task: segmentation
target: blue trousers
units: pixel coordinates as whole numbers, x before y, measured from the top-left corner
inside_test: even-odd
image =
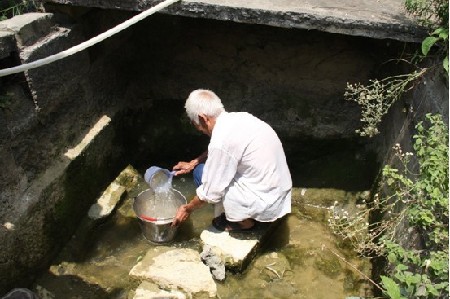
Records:
[[[205,164],[203,163],[201,163],[196,166],[193,171],[194,182],[197,188],[198,187],[202,184],[202,179],[203,169]]]
[[[197,188],[198,187],[202,184],[202,177],[204,165],[204,163],[200,164],[199,164],[194,168],[193,172],[194,182]],[[223,203],[222,202],[218,202],[220,203],[214,204],[214,217],[217,217],[224,213]]]

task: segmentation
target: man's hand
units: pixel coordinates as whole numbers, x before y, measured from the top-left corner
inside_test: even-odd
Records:
[[[182,162],[182,161],[175,165],[172,170],[176,171],[175,173],[176,177],[178,175],[190,173],[198,164],[203,163],[206,161],[207,157],[207,151],[205,151],[198,157],[194,159],[189,162]]]
[[[178,162],[173,168],[174,171],[176,171],[175,174],[176,175],[186,174],[191,172],[195,167],[198,163],[197,164],[193,162],[194,160],[190,162]]]
[[[177,211],[176,215],[172,223],[172,226],[177,226],[188,219],[190,215],[190,212],[188,208],[188,204],[187,204],[180,206]]]
[[[181,223],[187,220],[192,212],[192,211],[205,205],[206,203],[198,198],[198,196],[196,196],[187,204],[183,205],[178,208],[176,215],[172,223],[172,226],[177,226]]]

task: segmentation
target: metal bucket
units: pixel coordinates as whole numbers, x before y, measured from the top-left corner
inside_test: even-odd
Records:
[[[163,192],[156,192],[152,189],[148,189],[140,193],[134,200],[133,205],[133,209],[138,218],[144,237],[148,240],[155,243],[166,243],[172,241],[176,233],[177,227],[172,227],[171,225],[178,209],[181,205],[186,204],[186,199],[180,192],[172,188],[171,188]]]

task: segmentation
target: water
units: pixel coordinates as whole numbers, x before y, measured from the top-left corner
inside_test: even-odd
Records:
[[[175,215],[180,205],[180,199],[179,192],[172,187],[172,183],[175,171],[168,173],[163,169],[156,171],[150,179],[148,185],[153,192],[146,192],[142,194],[149,203],[141,205],[140,214],[139,216],[144,219],[151,221],[172,221],[172,219]]]
[[[342,299],[352,296],[369,298],[370,288],[362,276],[335,255],[337,253],[353,264],[366,275],[370,275],[370,263],[366,260],[358,258],[330,233],[324,220],[324,207],[335,200],[348,202],[358,195],[341,190],[296,188],[293,197],[294,212],[275,230],[271,241],[252,262],[244,273],[238,274],[227,273],[225,282],[217,284],[219,298],[333,298]],[[34,289],[40,294],[42,299],[51,298],[63,298],[67,299],[84,298],[94,299],[113,298],[128,299],[129,292],[137,287],[138,283],[129,278],[128,274],[130,270],[148,251],[156,246],[147,241],[143,236],[131,206],[133,197],[149,187],[143,180],[138,186],[129,192],[129,196],[107,222],[98,227],[89,238],[74,238],[55,260],[49,270],[37,279]],[[174,240],[169,246],[176,247],[190,248],[200,251],[199,236],[203,229],[210,225],[213,215],[213,206],[207,206],[192,213],[189,220],[180,226]],[[173,188],[179,190],[190,200],[195,193],[192,179],[175,177],[173,181]],[[309,200],[314,201],[316,208],[308,206]]]

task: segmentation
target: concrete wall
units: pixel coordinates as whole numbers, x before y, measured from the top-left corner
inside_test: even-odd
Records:
[[[130,160],[149,163],[158,154],[195,156],[206,141],[193,131],[183,114],[183,102],[191,90],[198,88],[211,88],[222,98],[229,111],[248,111],[270,123],[282,137],[287,139],[304,138],[329,140],[342,139],[355,140],[354,132],[359,126],[359,107],[342,99],[346,83],[363,82],[380,74],[395,72],[390,65],[382,64],[389,58],[396,58],[403,45],[393,41],[377,40],[323,33],[315,31],[291,30],[264,26],[159,15],[155,15],[120,34],[80,53],[53,64],[1,79],[0,134],[1,138],[0,223],[0,293],[32,279],[32,274],[47,264],[76,228],[78,220],[104,188]],[[1,66],[5,67],[47,56],[77,44],[131,17],[131,12],[92,10],[70,19],[64,16],[44,15],[31,15],[3,27]],[[103,115],[111,120],[76,157],[69,158],[65,153],[79,143]],[[429,87],[439,95],[444,92],[436,101],[440,105],[445,96],[446,86],[427,84],[413,99],[424,97],[429,93]],[[356,138],[358,142],[374,144],[381,157],[395,137],[380,137],[383,142],[366,141]],[[396,125],[387,134],[397,136]]]

